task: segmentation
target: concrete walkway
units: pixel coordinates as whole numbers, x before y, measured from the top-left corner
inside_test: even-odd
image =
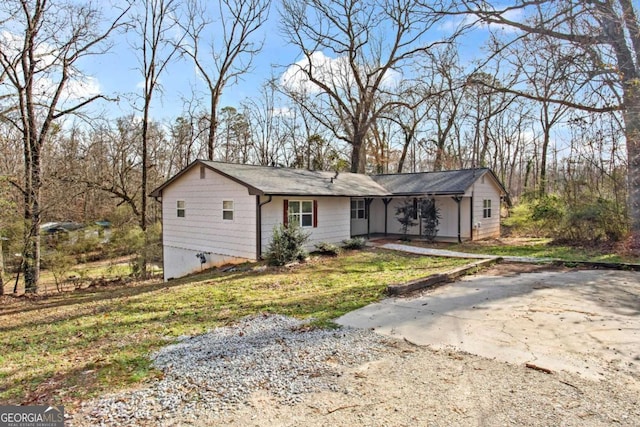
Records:
[[[474,259],[493,259],[502,258],[503,261],[512,262],[537,263],[552,262],[556,260],[549,258],[540,258],[516,256],[501,256],[481,254],[475,254],[452,251],[407,245],[392,243],[386,243],[381,245],[373,245],[385,249],[401,251],[409,253],[434,256]]]

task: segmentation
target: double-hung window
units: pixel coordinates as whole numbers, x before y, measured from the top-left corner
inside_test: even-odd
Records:
[[[233,220],[234,218],[234,203],[233,201],[225,200],[222,207],[223,220]]]
[[[302,227],[312,227],[314,224],[313,216],[314,214],[313,201],[301,201],[290,200],[288,203],[288,220],[289,224],[293,224],[298,225]]]
[[[351,199],[351,219],[367,219],[365,200],[363,199]]]
[[[186,215],[186,210],[185,201],[179,200],[177,202],[177,217],[182,218],[184,218]]]
[[[484,199],[483,202],[483,218],[491,218],[492,216],[492,212],[491,199]]]

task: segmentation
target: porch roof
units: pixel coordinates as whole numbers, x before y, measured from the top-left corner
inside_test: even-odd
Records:
[[[464,194],[476,180],[486,174],[490,174],[498,184],[504,193],[504,190],[495,176],[489,169],[485,168],[473,169],[446,171],[410,173],[375,175],[371,178],[394,195],[412,196],[417,195],[457,195]]]

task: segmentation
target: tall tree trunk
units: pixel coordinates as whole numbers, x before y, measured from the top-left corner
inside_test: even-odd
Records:
[[[547,193],[547,164],[548,148],[550,140],[550,129],[548,126],[544,126],[543,133],[543,143],[541,153],[540,173],[538,194],[542,197]]]
[[[0,296],[4,295],[4,280],[3,282],[4,274],[4,268],[3,247],[3,241],[1,236],[0,238]]]
[[[217,87],[213,87],[211,91],[210,108],[210,117],[208,137],[207,145],[208,151],[208,160],[214,160],[216,142],[218,126],[218,109],[220,98],[220,91]]]
[[[144,107],[144,116],[142,126],[142,165],[141,188],[142,198],[141,196],[140,213],[140,227],[143,233],[144,239],[144,245],[140,259],[140,273],[142,277],[147,277],[148,251],[149,244],[147,230],[147,197],[148,175],[148,142],[149,112],[151,95],[149,95]]]
[[[411,140],[412,138],[405,134],[405,139],[402,151],[400,158],[398,162],[397,171],[397,173],[402,173],[408,150],[409,147],[412,141]]]
[[[640,89],[635,82],[628,82],[625,91],[625,102],[626,108],[623,114],[625,125],[625,132],[627,149],[628,165],[628,198],[629,216],[631,224],[631,244],[633,249],[640,250]]]
[[[41,175],[41,161],[39,145],[34,139],[33,135],[29,135],[29,140],[25,145],[25,191],[24,196],[25,200],[24,211],[25,228],[24,231],[24,247],[22,257],[22,267],[26,293],[36,293],[40,274],[40,228],[41,220],[40,203]]]
[[[364,133],[356,132],[353,139],[352,144],[351,167],[351,172],[364,174],[366,169],[366,147]]]

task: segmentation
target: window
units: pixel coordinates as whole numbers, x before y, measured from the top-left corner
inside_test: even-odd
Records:
[[[364,199],[351,199],[351,219],[366,219],[367,217],[365,201]]]
[[[186,213],[185,202],[186,201],[179,201],[181,200],[177,201],[177,217],[184,218]]]
[[[288,224],[296,224],[302,227],[310,227],[314,226],[314,201],[288,201]]]
[[[491,201],[490,199],[486,199],[484,200],[483,201],[483,218],[491,218],[492,214]]]
[[[234,216],[234,202],[232,201],[223,201],[223,210],[222,208],[223,216],[223,220],[233,220]]]
[[[200,166],[200,179],[205,179],[206,175],[206,168],[204,166]]]

